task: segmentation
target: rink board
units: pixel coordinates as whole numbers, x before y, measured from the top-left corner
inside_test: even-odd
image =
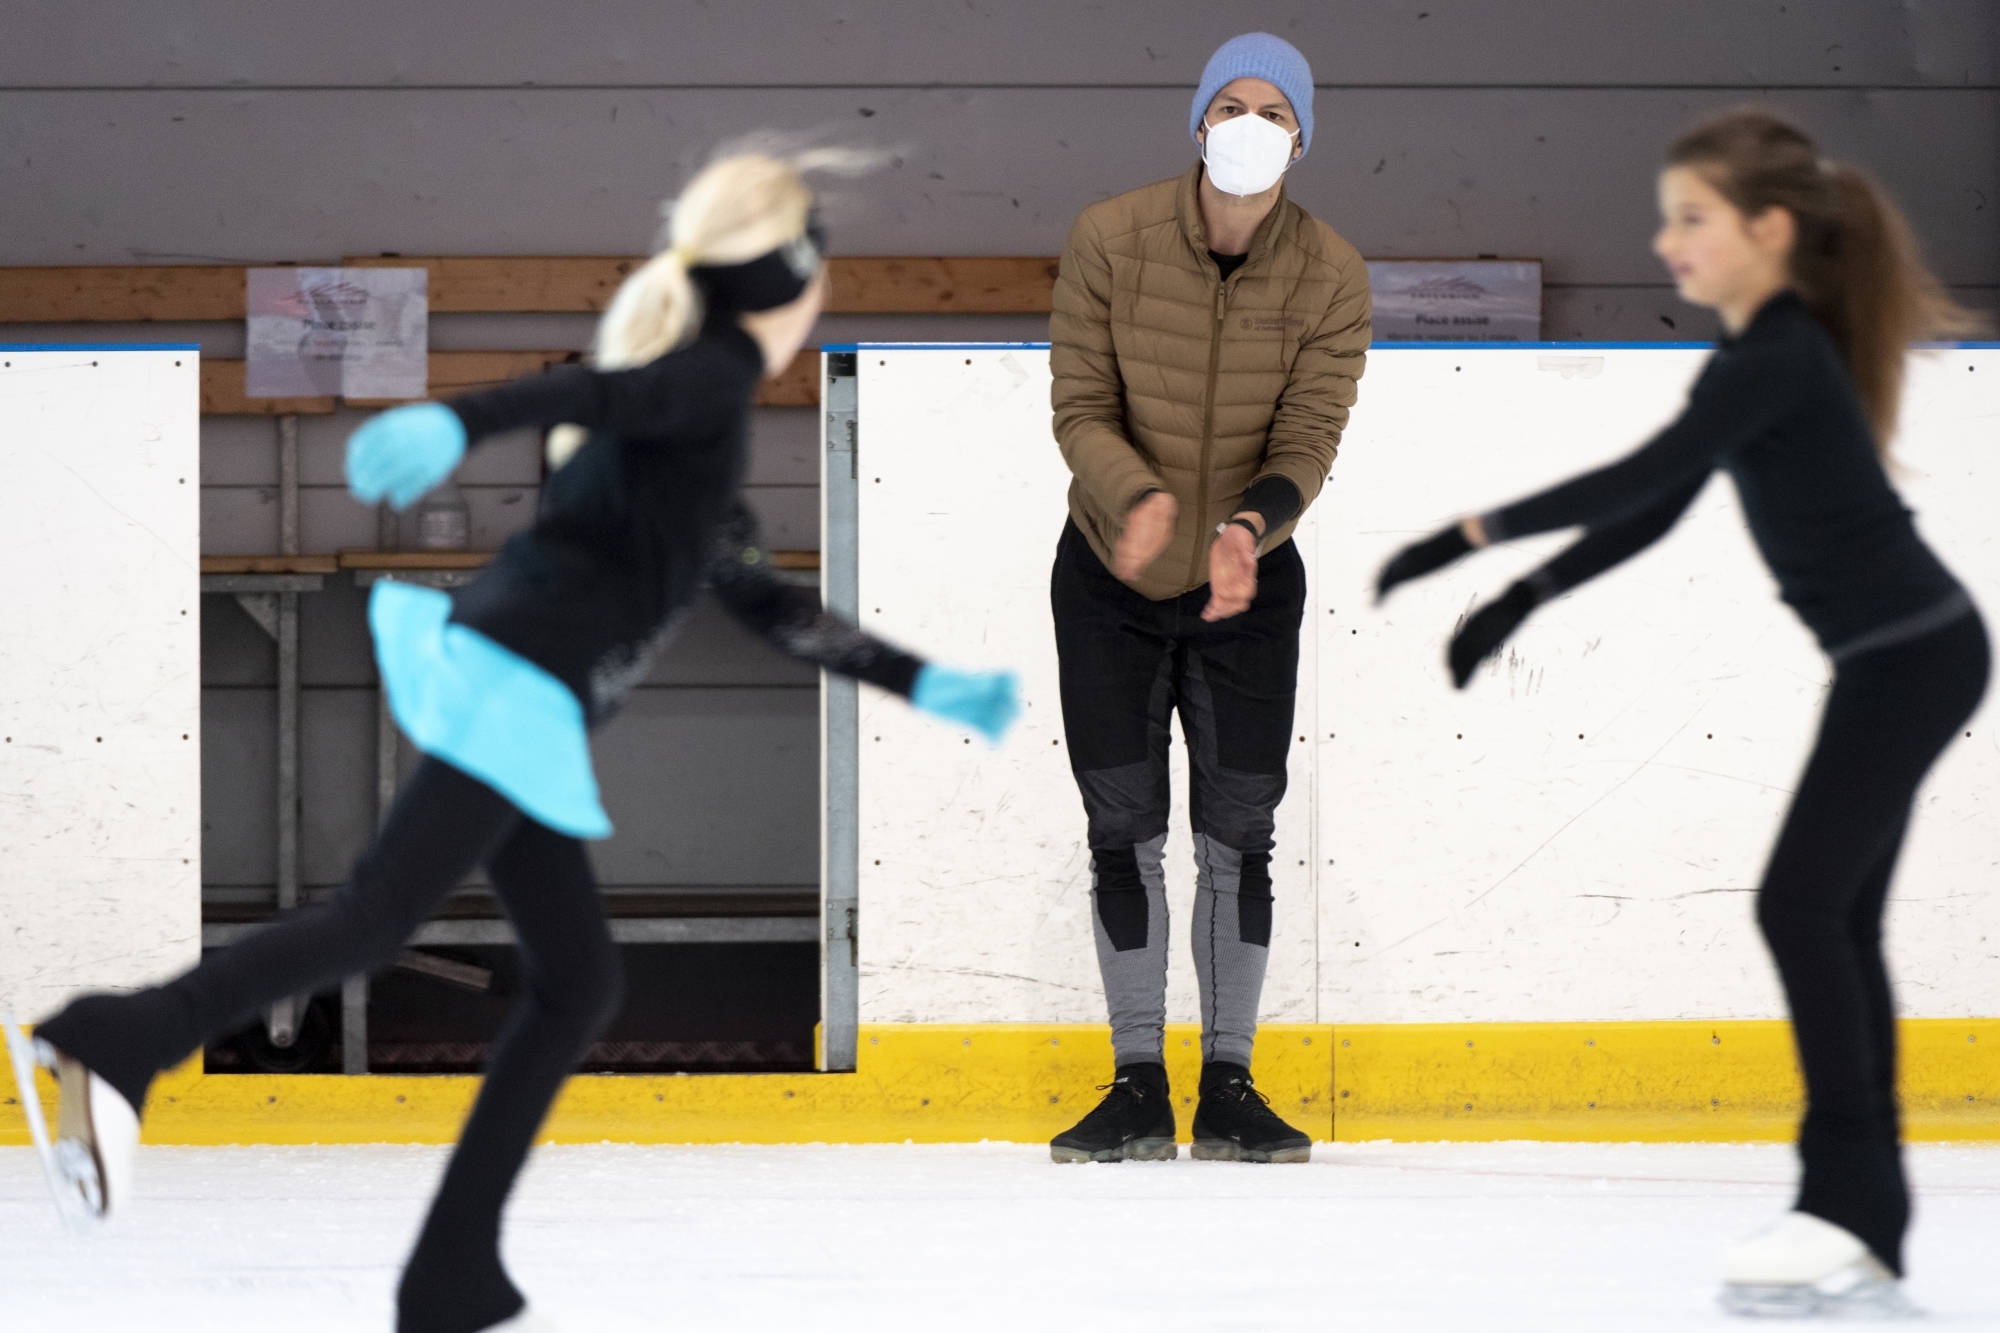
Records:
[[[1463,694],[1450,689],[1441,653],[1458,617],[1568,539],[1511,543],[1407,590],[1377,611],[1367,589],[1386,556],[1459,513],[1495,504],[1626,451],[1675,414],[1707,351],[1698,345],[1376,346],[1331,481],[1298,530],[1311,578],[1290,789],[1278,817],[1273,945],[1262,1019],[1287,1023],[1432,1024],[1774,1019],[1784,1011],[1750,912],[1754,884],[1812,733],[1830,670],[1753,552],[1727,479],[1716,478],[1670,537],[1618,571],[1542,610]],[[1023,723],[996,752],[877,693],[863,692],[859,731],[860,1021],[864,1023],[1102,1023],[1082,819],[1062,740],[1047,586],[1068,477],[1050,434],[1045,348],[862,346],[858,350],[858,608],[868,628],[952,664],[1016,667],[1024,680]],[[1898,880],[1889,934],[1904,1013],[1943,1019],[2000,1014],[2000,897],[1986,892],[2000,845],[1980,798],[2000,777],[1989,703],[1928,783]],[[2000,510],[2000,469],[1986,464],[2000,392],[2000,349],[1980,346],[1915,354],[1898,454],[1921,529],[1984,605],[2000,604],[2000,559],[1989,517]],[[1186,921],[1194,879],[1185,821],[1177,812],[1168,856],[1171,913]],[[1170,1019],[1199,1017],[1182,930],[1170,965]],[[1183,801],[1186,768],[1177,746],[1173,788]]]
[[[4,764],[0,766],[0,916],[0,1006],[34,1017],[77,989],[134,986],[180,970],[199,956],[200,901],[198,348],[191,346],[0,347],[0,521],[8,573],[8,620],[0,641],[0,680],[5,682]]]
[[[1710,1023],[1263,1025],[1252,1067],[1258,1086],[1288,1121],[1318,1140],[1786,1141],[1801,1110],[1787,1025],[1774,1021]],[[541,1132],[543,1142],[722,1143],[1046,1142],[1094,1104],[1112,1060],[1108,1029],[1102,1025],[863,1025],[856,1073],[681,1076],[584,1075],[571,1079]],[[147,1107],[145,1141],[156,1144],[449,1142],[456,1138],[480,1083],[464,1076],[203,1075],[192,1064],[157,1081]],[[1906,1136],[1914,1141],[2000,1140],[2000,1020],[1905,1020],[1901,1086]],[[1193,1025],[1169,1025],[1166,1056],[1185,1142],[1200,1059]],[[26,1128],[11,1097],[0,1098],[0,1144],[26,1143]],[[53,1090],[44,1078],[44,1103],[53,1111]]]

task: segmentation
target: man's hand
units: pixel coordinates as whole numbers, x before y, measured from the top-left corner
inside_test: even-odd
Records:
[[[1167,547],[1173,536],[1177,515],[1177,503],[1170,493],[1156,490],[1136,504],[1128,514],[1114,553],[1114,572],[1119,579],[1129,582],[1137,578]]]
[[[1213,622],[1239,614],[1248,609],[1256,596],[1258,568],[1256,550],[1263,528],[1261,516],[1247,511],[1234,516],[1256,525],[1260,536],[1254,539],[1244,527],[1232,520],[1212,542],[1209,557],[1211,597],[1201,616],[1204,621]]]

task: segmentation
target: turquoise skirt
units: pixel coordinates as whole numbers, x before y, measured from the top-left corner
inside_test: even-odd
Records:
[[[614,830],[599,800],[582,706],[573,693],[551,673],[473,629],[450,622],[452,598],[437,589],[385,580],[376,584],[369,603],[369,621],[380,671],[394,719],[418,750],[442,760],[494,788],[537,822],[578,839],[604,839]]]

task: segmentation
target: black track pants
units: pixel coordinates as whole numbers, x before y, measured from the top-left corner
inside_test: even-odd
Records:
[[[1809,1102],[1798,1141],[1803,1173],[1797,1208],[1848,1229],[1898,1274],[1910,1206],[1900,1160],[1894,1008],[1880,942],[1884,904],[1917,789],[1941,751],[1962,729],[1986,689],[1990,649],[1981,619],[1970,614],[1919,639],[1858,655],[1839,663],[1817,741],[1767,868],[1757,904],[1758,918],[1785,987]]]
[[[1158,1062],[1163,1054],[1168,939],[1162,854],[1168,829],[1170,717],[1178,711],[1190,758],[1189,808],[1196,853],[1197,890],[1191,939],[1202,1005],[1204,1058],[1249,1065],[1272,928],[1271,860],[1275,811],[1286,789],[1305,589],[1303,562],[1291,541],[1260,558],[1258,594],[1248,611],[1215,623],[1199,618],[1211,595],[1207,586],[1166,601],[1151,601],[1116,580],[1072,523],[1064,528],[1052,576],[1052,602],[1066,737],[1087,820],[1092,862],[1095,935],[1118,1063]]]
[[[404,788],[374,844],[358,858],[351,879],[330,901],[305,907],[205,959],[199,966],[164,986],[129,995],[85,997],[39,1027],[38,1034],[102,1074],[138,1106],[152,1077],[216,1037],[237,1030],[281,997],[318,990],[387,963],[448,892],[482,863],[518,937],[525,986],[491,1055],[480,1093],[404,1275],[399,1295],[399,1333],[474,1333],[513,1315],[524,1303],[501,1267],[498,1248],[502,1208],[539,1127],[566,1077],[621,1004],[621,973],[582,843],[528,819],[494,790],[436,759],[425,759]]]

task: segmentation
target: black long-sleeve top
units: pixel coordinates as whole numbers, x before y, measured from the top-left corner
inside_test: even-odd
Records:
[[[472,442],[512,428],[572,423],[588,430],[590,439],[546,481],[534,528],[512,537],[480,577],[455,593],[453,617],[556,675],[577,694],[593,726],[607,718],[644,676],[705,583],[735,618],[791,656],[907,696],[923,663],[823,610],[818,594],[780,579],[739,491],[746,464],[748,418],[763,365],[762,349],[731,319],[716,319],[691,343],[639,368],[611,371],[565,365],[450,401]]]
[[[1749,528],[1785,599],[1835,658],[1894,639],[1899,626],[1940,625],[1939,614],[1957,614],[1971,605],[1960,585],[1918,536],[1880,461],[1868,422],[1832,339],[1795,294],[1787,290],[1769,299],[1739,336],[1723,340],[1694,385],[1682,416],[1626,458],[1482,516],[1489,541],[1582,525],[1586,535],[1528,579],[1544,597],[1583,581],[1645,548],[1670,529],[1719,466],[1736,484]]]

